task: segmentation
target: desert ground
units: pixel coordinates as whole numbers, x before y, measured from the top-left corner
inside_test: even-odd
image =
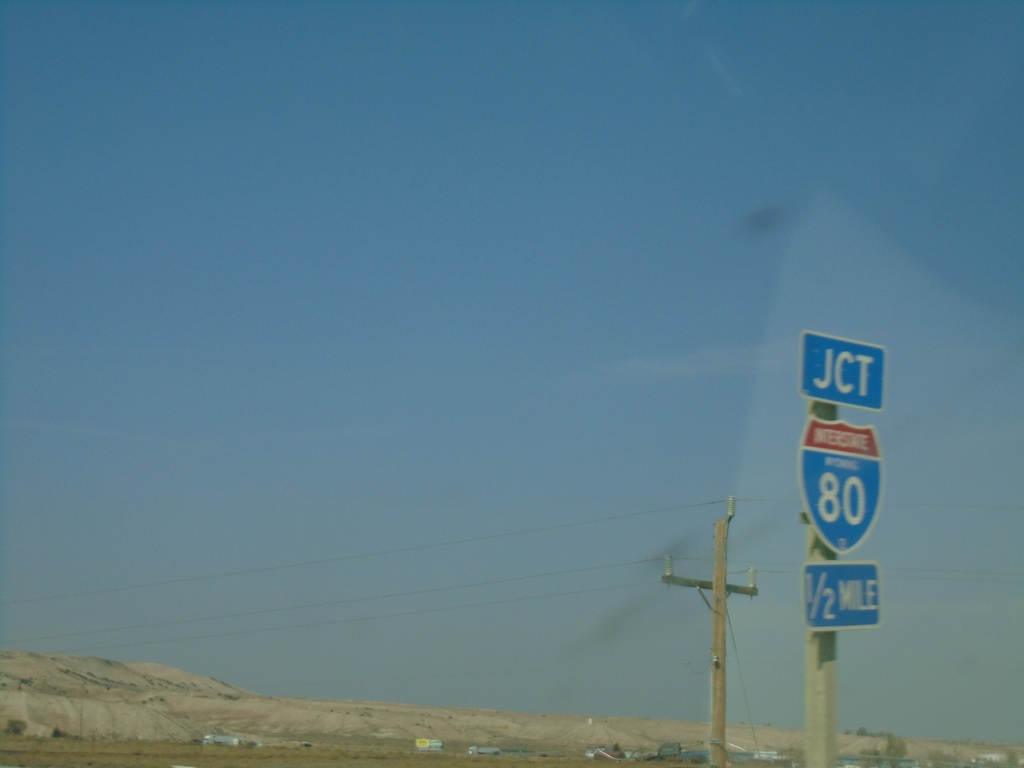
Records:
[[[594,765],[582,755],[588,746],[615,746],[640,753],[654,751],[662,742],[680,742],[699,750],[709,734],[708,723],[632,718],[597,718],[584,716],[416,706],[398,703],[270,697],[226,683],[158,664],[2,650],[0,659],[0,765],[109,768],[250,766],[257,768],[346,762],[397,765],[438,765],[469,758],[469,745],[497,746],[522,760]],[[735,750],[770,750],[798,758],[804,739],[803,732],[766,726],[729,725],[726,738]],[[968,763],[979,754],[998,751],[1024,754],[1024,746],[917,740],[905,735],[910,756],[924,762],[940,753],[955,763]],[[839,734],[839,750],[847,755],[885,748],[885,737]],[[207,734],[228,734],[250,744],[235,747],[195,743]],[[443,753],[416,753],[415,742],[419,737],[444,740]]]

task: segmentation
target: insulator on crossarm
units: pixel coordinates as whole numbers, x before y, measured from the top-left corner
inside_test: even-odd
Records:
[[[663,576],[673,576],[673,559],[671,555],[664,555],[664,565]]]

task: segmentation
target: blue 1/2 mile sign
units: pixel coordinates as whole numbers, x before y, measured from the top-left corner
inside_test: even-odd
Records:
[[[800,391],[802,395],[815,400],[842,405],[847,405],[881,411],[884,380],[885,349],[879,346],[808,331],[804,331],[801,336],[801,358]]]
[[[809,628],[825,630],[860,628],[876,628],[880,622],[880,580],[878,564],[870,562],[826,562],[804,564],[803,591],[806,623]]]
[[[877,518],[882,492],[881,453],[874,426],[859,427],[843,421],[824,421],[811,416],[808,420],[800,447],[798,466],[800,488],[812,523],[820,539],[833,551],[839,554],[853,550],[865,540]]]

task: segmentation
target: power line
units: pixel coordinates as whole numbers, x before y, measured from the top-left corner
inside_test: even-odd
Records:
[[[426,608],[383,614],[377,614],[333,620],[254,629],[234,630],[203,635],[121,643],[75,648],[61,652],[69,654],[118,648],[145,646],[210,639],[270,632],[300,629],[307,629],[376,620],[398,618],[435,613],[482,608],[498,605],[619,590],[651,586],[651,582],[646,581],[637,583],[597,587],[577,590],[500,599],[452,606]]]
[[[469,544],[517,536],[541,533],[677,511],[693,509],[724,503],[725,499],[678,505],[650,510],[625,513],[593,519],[477,536],[432,543],[419,544],[382,550],[233,571],[183,577],[94,590],[1,601],[0,606],[8,606],[88,597],[167,586],[263,573],[384,556]]]
[[[712,500],[620,514],[585,520],[517,530],[431,543],[419,544],[346,555],[223,572],[180,577],[100,589],[0,601],[0,606],[12,606],[96,596],[265,573],[428,550],[567,529],[677,511],[690,510],[724,503],[725,499]],[[903,503],[888,501],[886,506],[1001,511],[1024,511],[1024,505],[937,504],[919,503]],[[802,504],[798,499],[780,499],[745,497],[736,499],[745,503]]]
[[[755,747],[755,751],[760,752],[760,748],[750,705],[748,693],[743,674],[738,648],[736,641],[731,615],[726,604],[725,610],[727,623],[735,657],[736,657],[736,664],[740,679],[740,685],[742,692],[748,721],[751,726],[751,732]]]
[[[990,504],[968,503],[940,503],[918,502],[903,502],[886,499],[884,507],[962,510],[1010,512],[1019,512],[1024,511],[1024,504]],[[791,498],[737,497],[737,502],[802,506],[803,499]]]
[[[344,599],[207,616],[78,631],[49,635],[3,640],[2,644],[8,646],[26,643],[56,640],[112,633],[244,618],[294,611],[324,608],[462,590],[560,576],[626,567],[648,563],[661,562],[661,558],[650,558],[633,561],[548,572],[400,592]],[[889,569],[886,574],[893,578],[893,571],[918,571],[922,573],[950,574],[945,577],[939,575],[938,580],[963,580],[966,576],[971,582],[1016,583],[1007,579],[984,578],[1002,574],[998,572],[980,571],[956,571],[948,569]],[[792,575],[800,573],[799,566],[789,568],[773,569],[758,569],[758,573]],[[935,578],[935,576],[895,575],[896,578],[920,579]],[[698,560],[702,558],[675,558],[679,560]],[[1006,573],[1007,576],[1024,576],[1019,573]],[[734,573],[746,573],[745,569]]]
[[[5,646],[129,631],[228,620],[310,609],[325,608],[384,600],[484,587],[523,581],[626,567],[648,563],[661,562],[661,558],[649,558],[634,561],[508,577],[504,578],[377,595],[229,613],[207,616],[94,629],[0,641]],[[898,574],[894,578],[952,580],[962,581],[966,578],[973,582],[1016,583],[1009,579],[996,579],[990,577],[1002,575],[1013,577],[1023,577],[1024,573],[981,571],[968,571],[945,569],[887,569],[887,575],[893,578],[894,572],[915,571],[925,574],[949,574],[945,576],[907,575]],[[801,572],[798,565],[786,568],[757,569],[759,574],[795,575]],[[680,560],[698,561],[707,558],[674,558]],[[746,570],[731,572],[735,574],[746,574]]]
[[[1024,571],[1002,571],[929,568],[886,567],[885,572],[886,578],[946,581],[965,581],[987,583],[1017,583],[1017,580],[1024,578]],[[754,567],[758,574],[776,574],[789,575],[801,573],[801,564],[772,562]],[[732,573],[746,573],[746,570]],[[765,565],[774,567],[762,567]]]
[[[187,619],[179,619],[99,629],[85,630],[59,634],[15,639],[2,642],[7,645],[72,638],[93,635],[215,621],[220,621],[301,610],[332,607],[390,599],[419,596],[458,590],[497,585],[530,580],[626,567],[661,561],[660,557],[641,560],[571,569],[445,586],[419,589],[410,591],[291,606],[286,606]]]
[[[549,532],[668,512],[693,509],[724,503],[723,499],[606,516],[592,519],[437,542],[250,569],[180,578],[63,595],[0,602],[0,606],[35,603],[246,575],[453,546],[537,533]],[[355,597],[349,599],[235,612],[212,616],[178,619],[124,626],[86,630],[4,641],[4,645],[56,640],[146,629],[246,618],[283,612],[322,608],[490,586],[521,581],[637,565],[659,561],[659,557],[620,563],[532,574],[373,596]],[[949,580],[998,583],[1011,583],[1024,576],[1024,572],[983,571],[942,568],[892,568],[885,571],[890,578]],[[452,610],[580,593],[555,593],[557,594],[499,600],[468,605],[353,618],[307,624],[244,631],[263,632],[292,628],[311,627],[382,618],[417,615],[438,610]],[[227,631],[221,633],[129,643],[108,644],[84,649],[128,647],[236,635],[243,631]],[[762,574],[795,574],[800,572],[800,564],[767,562],[757,569]],[[767,501],[752,498],[741,500],[746,502]],[[682,560],[698,560],[703,558],[678,558]]]

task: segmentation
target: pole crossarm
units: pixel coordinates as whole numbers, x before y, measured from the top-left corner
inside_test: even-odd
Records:
[[[660,578],[663,583],[672,585],[693,587],[701,589],[713,590],[713,581],[691,579],[670,574],[665,574]],[[726,584],[726,592],[754,596],[758,595],[758,588],[754,587]]]

